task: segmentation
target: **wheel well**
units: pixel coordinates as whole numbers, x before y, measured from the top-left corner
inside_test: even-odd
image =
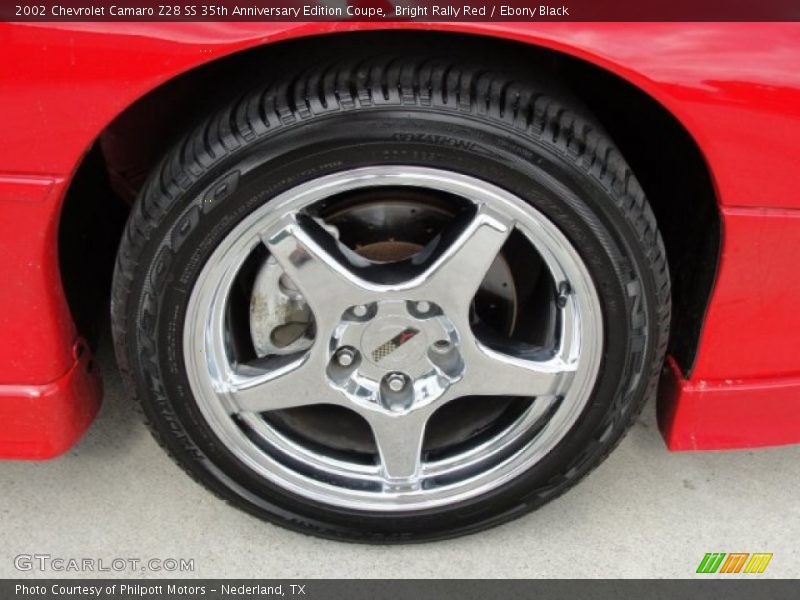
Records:
[[[394,31],[347,33],[299,39],[244,51],[203,66],[168,81],[129,107],[103,131],[79,168],[67,194],[60,223],[59,254],[65,292],[79,330],[91,340],[97,340],[99,314],[107,314],[114,260],[124,225],[127,210],[150,171],[171,146],[202,117],[262,81],[302,69],[306,65],[350,57],[378,48],[387,53],[440,53],[467,58],[489,56],[499,64],[514,64],[517,68],[551,72],[594,113],[622,151],[644,189],[653,208],[664,239],[673,280],[673,318],[669,350],[687,374],[692,368],[704,315],[716,273],[722,228],[710,173],[699,148],[683,126],[661,104],[635,86],[602,68],[554,51],[515,42],[455,33]]]

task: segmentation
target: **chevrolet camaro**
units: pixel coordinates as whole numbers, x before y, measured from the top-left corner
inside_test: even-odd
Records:
[[[800,442],[800,141],[800,25],[792,23],[503,23],[1,22],[0,121],[0,458],[45,460],[71,449],[96,416],[103,388],[93,359],[99,338],[112,339],[118,371],[158,442],[187,473],[219,497],[268,521],[329,538],[385,542],[437,539],[472,532],[515,518],[561,495],[604,460],[653,397],[666,447],[672,451],[744,448]]]

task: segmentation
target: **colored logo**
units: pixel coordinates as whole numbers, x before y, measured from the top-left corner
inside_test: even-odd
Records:
[[[725,574],[736,574],[741,573],[752,574],[763,573],[774,555],[770,553],[706,553],[696,570],[697,573],[708,574],[718,573]]]
[[[373,361],[378,362],[385,358],[420,333],[419,330],[409,327],[399,333],[391,339],[384,343],[373,351],[372,354]]]

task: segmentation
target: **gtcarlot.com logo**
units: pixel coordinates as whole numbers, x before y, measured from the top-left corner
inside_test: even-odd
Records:
[[[20,554],[14,557],[14,566],[18,571],[65,572],[83,573],[88,572],[134,572],[138,573],[153,572],[195,572],[194,559],[176,558],[142,558],[132,557],[100,558],[78,557],[60,557],[47,554]]]
[[[773,556],[773,553],[706,553],[697,568],[696,573],[711,574],[717,573],[722,574],[759,574],[765,571]]]

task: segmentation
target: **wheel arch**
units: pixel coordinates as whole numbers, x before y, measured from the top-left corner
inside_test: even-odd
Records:
[[[653,207],[663,235],[672,272],[684,274],[673,285],[673,323],[669,351],[685,374],[690,372],[697,351],[703,319],[715,279],[721,239],[721,224],[713,176],[699,144],[684,123],[668,108],[657,87],[645,77],[580,49],[543,39],[527,42],[505,39],[494,35],[397,29],[390,31],[362,31],[311,36],[253,46],[212,60],[204,57],[190,70],[171,76],[125,107],[94,138],[89,150],[78,164],[66,194],[59,227],[60,268],[68,303],[80,330],[91,338],[94,331],[92,316],[107,311],[110,276],[125,217],[125,202],[108,202],[113,195],[130,204],[142,182],[168,148],[204,114],[232,99],[238,92],[262,78],[274,76],[317,60],[330,60],[377,47],[387,52],[442,52],[491,57],[501,65],[512,59],[515,65],[527,64],[536,72],[546,71],[561,79],[598,118],[617,143],[641,183]],[[87,229],[86,222],[99,223]]]

